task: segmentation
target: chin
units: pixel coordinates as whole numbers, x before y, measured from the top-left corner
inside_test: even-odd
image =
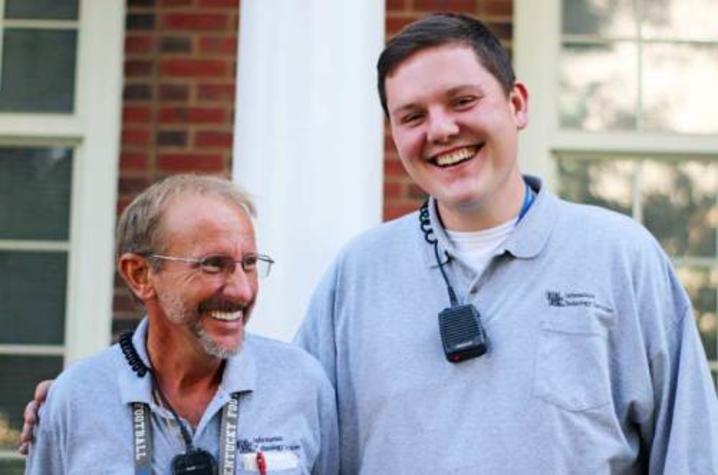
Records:
[[[226,359],[240,353],[244,339],[244,331],[236,341],[229,343],[220,343],[208,333],[200,326],[196,326],[195,332],[204,351],[210,356],[222,359]]]

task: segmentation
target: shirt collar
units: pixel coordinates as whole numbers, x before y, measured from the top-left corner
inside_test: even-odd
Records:
[[[257,382],[256,366],[252,350],[252,338],[246,335],[241,350],[236,356],[227,359],[222,378],[215,400],[219,399],[220,404],[226,403],[232,393],[251,391],[255,389]],[[121,399],[124,404],[135,402],[140,402],[148,404],[152,403],[152,381],[151,376],[148,372],[142,377],[138,377],[125,360],[123,355],[122,368],[118,376]],[[146,316],[139,324],[132,337],[132,342],[141,360],[146,366],[150,367],[146,344],[146,337],[148,329],[148,320]]]
[[[539,178],[526,175],[524,179],[536,194],[534,202],[499,251],[500,254],[506,251],[517,258],[529,259],[537,256],[545,246],[556,221],[558,198],[549,192]],[[428,206],[431,226],[439,246],[439,255],[442,265],[448,261],[447,255],[452,256],[456,255],[437,212],[437,204],[435,198],[430,196]],[[438,267],[433,247],[425,242],[422,242],[424,250],[424,260],[430,268]],[[424,235],[420,232],[421,240],[424,241]],[[418,221],[415,226],[419,227]]]

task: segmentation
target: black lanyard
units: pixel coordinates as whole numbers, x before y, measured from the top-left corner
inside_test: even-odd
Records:
[[[132,404],[134,448],[135,475],[152,475],[151,461],[152,457],[152,431],[149,405],[144,403],[136,402]],[[231,475],[235,473],[237,461],[236,449],[238,417],[239,393],[232,393],[230,401],[223,407],[220,434],[220,450],[219,469],[221,475]]]

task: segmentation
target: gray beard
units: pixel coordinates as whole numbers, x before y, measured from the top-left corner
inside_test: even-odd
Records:
[[[226,348],[217,344],[199,323],[199,315],[188,309],[178,294],[173,294],[169,296],[161,295],[159,297],[160,303],[168,319],[175,324],[182,325],[192,322],[191,331],[198,339],[200,345],[207,355],[222,359],[226,359],[239,353],[241,349],[244,338],[244,334],[238,344],[232,348]]]
[[[208,355],[222,359],[226,359],[235,355],[238,354],[241,349],[244,338],[243,334],[242,339],[234,348],[225,348],[217,344],[207,333],[197,319],[193,326],[193,332],[198,338],[201,346]]]

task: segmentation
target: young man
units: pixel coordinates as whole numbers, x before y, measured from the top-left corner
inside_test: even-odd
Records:
[[[566,203],[548,192],[537,178],[521,176],[517,162],[517,135],[527,124],[527,88],[515,79],[508,55],[482,23],[465,16],[438,13],[410,25],[388,43],[378,62],[378,89],[398,153],[411,178],[431,196],[425,209],[381,226],[355,239],[338,257],[315,292],[297,342],[320,360],[336,389],[339,414],[342,474],[600,473],[718,473],[718,405],[688,299],[663,252],[647,231],[629,218],[597,208]]]
[[[146,307],[147,315],[133,335],[105,351],[72,365],[54,382],[40,414],[41,420],[26,468],[29,474],[94,473],[149,473],[187,473],[198,474],[266,472],[330,474],[338,471],[335,395],[320,366],[304,352],[286,344],[248,335],[243,332],[258,293],[258,278],[268,273],[272,260],[257,252],[251,216],[254,207],[245,194],[229,181],[213,177],[175,176],[150,187],[137,197],[122,214],[117,229],[117,268],[135,297]]]

